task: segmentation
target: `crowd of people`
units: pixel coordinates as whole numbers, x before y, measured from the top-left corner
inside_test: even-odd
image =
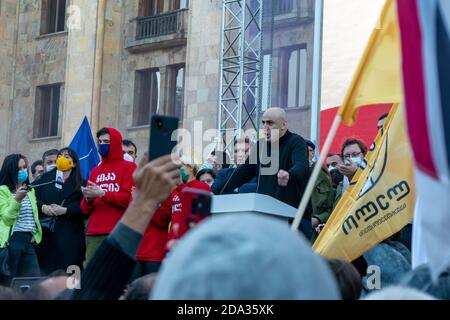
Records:
[[[254,143],[248,138],[234,140],[232,162],[227,153],[215,149],[203,164],[192,164],[169,155],[149,162],[145,153],[137,167],[138,149],[132,141],[122,139],[121,133],[113,128],[103,128],[96,134],[101,163],[91,171],[88,181],[82,179],[79,156],[70,148],[46,151],[41,158],[30,165],[26,155],[12,154],[5,158],[0,171],[0,247],[8,252],[8,270],[0,276],[0,299],[178,299],[334,299],[357,300],[370,292],[365,284],[368,265],[377,264],[383,268],[382,284],[414,287],[422,292],[398,288],[387,292],[383,298],[448,298],[448,276],[444,275],[438,284],[431,282],[427,269],[410,270],[411,232],[400,232],[351,263],[325,259],[314,254],[311,248],[358,169],[366,166],[365,157],[369,148],[361,141],[351,137],[343,143],[341,153],[329,153],[325,164],[316,163],[316,145],[289,131],[286,113],[280,108],[270,108],[262,116],[262,128],[266,137]],[[189,187],[218,195],[255,192],[269,195],[293,207],[298,207],[313,168],[318,165],[322,166],[308,208],[297,233],[290,231],[288,221],[260,215],[233,214],[209,218],[193,227],[188,212],[183,209],[184,190]],[[17,277],[41,277],[40,281],[22,294],[9,288]],[[81,280],[77,288],[67,288],[68,268],[76,265],[81,272]],[[264,163],[262,154],[268,150],[277,161],[278,169],[270,175],[263,172],[270,164]],[[404,269],[391,266],[396,257],[401,257]],[[278,151],[270,150],[273,141],[278,143]],[[379,122],[379,131],[383,130],[384,115]],[[271,136],[275,129],[280,135]]]

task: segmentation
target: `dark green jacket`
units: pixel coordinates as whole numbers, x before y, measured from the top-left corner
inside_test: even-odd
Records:
[[[311,198],[310,204],[310,208],[311,216],[316,218],[320,220],[322,224],[326,223],[332,212],[334,203],[334,194],[333,190],[328,174],[322,169],[316,182]],[[312,173],[314,166],[310,166],[310,170]]]

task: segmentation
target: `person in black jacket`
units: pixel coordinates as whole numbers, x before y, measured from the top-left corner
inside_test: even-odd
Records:
[[[211,188],[213,192],[218,195],[230,193],[255,193],[257,185],[255,177],[249,182],[230,192],[224,192],[224,189],[227,185],[227,183],[235,173],[237,167],[233,167],[231,168],[225,168],[218,171],[216,178]],[[239,139],[234,141],[234,161],[236,164],[238,166],[245,163],[249,155],[251,144],[250,140],[247,136],[245,139]]]
[[[265,194],[273,197],[293,207],[297,208],[299,205],[307,184],[309,177],[309,169],[308,150],[305,140],[300,136],[289,131],[288,127],[286,114],[284,110],[280,108],[270,108],[264,114],[262,118],[262,122],[265,139],[259,141],[250,153],[249,161],[245,164],[239,166],[224,186],[217,186],[217,190],[223,190],[223,194],[230,193],[235,189],[250,181],[253,177],[257,177],[257,193]],[[310,218],[305,216],[300,226],[300,230],[304,233],[307,238],[311,238],[312,230]]]
[[[83,196],[80,188],[85,185],[80,172],[78,155],[71,148],[64,148],[59,151],[57,158],[57,168],[42,175],[36,186],[36,194],[41,223],[43,227],[43,241],[37,248],[37,254],[42,274],[47,275],[56,270],[65,270],[72,265],[77,265],[82,269],[83,262],[85,259],[85,240],[84,223],[85,215],[81,214],[80,203]]]
[[[123,293],[135,267],[136,263],[135,257],[141,241],[148,225],[158,207],[181,181],[180,172],[181,163],[169,155],[158,158],[148,163],[148,155],[144,154],[139,166],[133,176],[136,188],[134,197],[123,216],[109,236],[103,241],[81,277],[80,289],[67,290],[60,296],[74,300],[117,300]]]

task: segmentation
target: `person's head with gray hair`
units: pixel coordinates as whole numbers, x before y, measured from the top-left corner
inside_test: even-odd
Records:
[[[393,286],[385,289],[374,292],[365,297],[364,300],[436,300],[435,298],[428,294],[420,291],[416,289],[406,287],[398,286]]]
[[[333,274],[323,259],[314,254],[306,240],[299,233],[291,231],[287,223],[268,216],[236,213],[220,216],[215,216],[201,224],[178,243],[167,258],[160,271],[150,298],[157,300],[180,300],[288,300],[341,299]]]

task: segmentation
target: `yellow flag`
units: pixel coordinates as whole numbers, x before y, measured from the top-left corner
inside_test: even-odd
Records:
[[[385,132],[375,140],[375,149],[366,156],[367,166],[365,170],[359,170],[352,181],[352,185],[347,189],[315,243],[314,248],[317,253],[328,258],[337,258],[350,262],[362,255],[376,245],[399,231],[410,222],[413,216],[415,203],[415,193],[412,155],[405,125],[405,115],[403,106],[395,106],[391,112],[385,125]]]
[[[396,1],[392,0],[387,0],[380,17],[379,24],[372,34],[367,47],[353,79],[349,90],[339,111],[345,125],[353,125],[358,108],[364,105],[386,103],[402,103],[401,54],[400,36],[396,6]]]

